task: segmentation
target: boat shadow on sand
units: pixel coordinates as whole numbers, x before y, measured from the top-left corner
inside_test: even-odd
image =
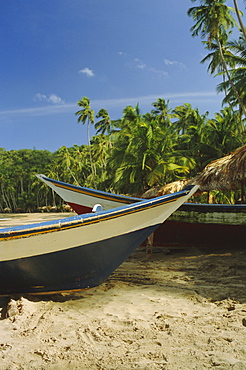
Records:
[[[172,248],[154,247],[152,257],[147,260],[144,246],[138,248],[122,265],[118,267],[105,282],[98,287],[91,290],[92,294],[110,291],[115,288],[119,290],[124,287],[138,287],[142,289],[150,289],[157,290],[161,296],[170,294],[180,297],[191,297],[194,301],[201,302],[204,300],[211,302],[218,302],[229,298],[239,303],[246,303],[246,251],[242,249],[232,250],[220,248],[212,251],[208,248],[200,249],[190,247],[179,249]],[[47,295],[24,295],[22,296],[32,302],[45,301],[51,301],[60,303],[72,300],[89,299],[90,295],[88,290],[75,293],[67,293]],[[13,295],[13,296],[0,298],[0,303],[1,319],[6,318],[7,307],[11,299],[16,300],[20,299],[22,295]]]
[[[192,294],[199,302],[199,297],[214,302],[230,298],[241,303],[246,303],[246,251],[241,248],[237,249],[223,248],[221,247],[216,250],[208,248],[184,248],[180,249],[156,248],[154,246],[153,254],[150,260],[143,259],[139,260],[137,256],[139,251],[134,254],[111,275],[110,281],[119,280],[134,284],[142,284],[155,286],[163,292],[172,292],[178,295]]]

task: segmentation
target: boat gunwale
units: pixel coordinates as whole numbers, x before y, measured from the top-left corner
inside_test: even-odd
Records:
[[[35,175],[40,179],[50,182],[57,187],[76,192],[101,199],[110,200],[124,203],[129,204],[141,201],[144,199],[142,198],[132,197],[124,195],[113,194],[106,192],[93,189],[70,184],[57,180],[49,178],[44,175],[40,174],[41,175]]]
[[[246,204],[216,204],[196,203],[183,203],[181,207],[180,206],[179,211],[190,212],[197,212],[208,213],[212,212],[225,213],[235,213],[239,212],[242,213],[246,212]]]
[[[138,212],[142,210],[151,208],[172,202],[187,195],[192,190],[193,186],[188,189],[185,189],[179,192],[151,199],[144,200],[131,204],[96,213],[89,213],[51,221],[46,221],[39,223],[3,228],[0,229],[0,241],[19,238],[27,237],[38,234],[64,230],[96,223]]]

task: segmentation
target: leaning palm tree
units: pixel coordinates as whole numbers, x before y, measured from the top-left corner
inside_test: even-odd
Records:
[[[243,112],[246,117],[246,109],[238,91],[231,78],[224,55],[222,45],[222,41],[226,32],[236,25],[236,22],[232,15],[233,8],[229,7],[225,4],[226,0],[201,0],[202,5],[197,7],[193,7],[188,10],[188,15],[191,16],[196,23],[191,27],[192,36],[196,36],[201,35],[202,39],[207,38],[208,44],[209,46],[214,40],[217,43],[219,50],[222,65],[228,79],[236,97],[239,105],[241,105]],[[192,0],[193,3],[197,0]]]
[[[242,33],[245,40],[246,40],[246,32],[245,27],[242,21],[242,13],[239,9],[238,7],[237,0],[233,0],[234,5],[238,20],[238,21],[240,25],[240,29]]]
[[[207,70],[211,75],[216,74],[222,74],[223,82],[223,83],[226,82],[226,77],[224,71],[224,65],[221,59],[221,55],[219,47],[217,42],[216,41],[212,42],[204,41],[205,47],[207,49],[211,52],[201,60],[201,63],[209,62]],[[225,33],[223,35],[223,41],[221,42],[221,46],[223,50],[223,54],[226,61],[227,65],[231,68],[235,67],[235,62],[234,64],[230,57],[231,54],[229,50],[228,41],[228,37],[231,32],[227,33],[229,34]],[[225,97],[227,94],[227,90],[224,85],[224,89]]]
[[[245,106],[246,106],[246,92],[245,94],[246,88],[246,40],[241,34],[239,40],[233,41],[228,42],[228,54],[227,58],[231,67],[230,74],[234,84],[236,87]],[[223,88],[227,89],[227,94],[223,101],[224,103],[228,103],[233,106],[237,104],[237,101],[235,97],[234,92],[231,87],[229,81],[225,81],[218,85],[217,90],[220,92]]]

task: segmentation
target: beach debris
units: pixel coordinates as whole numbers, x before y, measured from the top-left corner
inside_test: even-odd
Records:
[[[27,299],[23,297],[22,297],[17,300],[11,299],[10,300],[7,305],[6,310],[5,318],[7,318],[13,322],[16,321],[17,317],[22,317],[23,321],[25,318],[30,317],[35,311],[35,304]]]
[[[13,299],[12,299],[8,302],[7,307],[6,314],[6,318],[10,319],[13,323],[15,321],[15,317],[21,313],[20,306],[19,308],[18,302]]]

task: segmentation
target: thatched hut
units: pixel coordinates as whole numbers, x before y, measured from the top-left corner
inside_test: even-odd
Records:
[[[189,180],[181,180],[173,182],[162,187],[155,187],[150,189],[141,196],[144,198],[151,198],[179,191],[187,184],[196,184],[200,186],[198,193],[209,192],[212,190],[241,190],[241,201],[244,202],[244,186],[246,183],[246,144],[226,156],[212,162],[207,165],[202,172],[195,177]]]
[[[246,176],[246,144],[228,155],[212,162],[205,167],[203,171],[194,178],[188,182],[193,183],[200,185],[200,191],[221,190],[235,190],[239,189],[243,187]]]
[[[233,190],[241,190],[241,202],[244,203],[245,195],[244,189],[246,176],[246,144],[226,156],[212,162],[207,165],[202,172],[188,182],[188,184],[196,184],[200,186],[199,191],[202,192],[209,192],[212,190],[220,190],[224,191]]]

